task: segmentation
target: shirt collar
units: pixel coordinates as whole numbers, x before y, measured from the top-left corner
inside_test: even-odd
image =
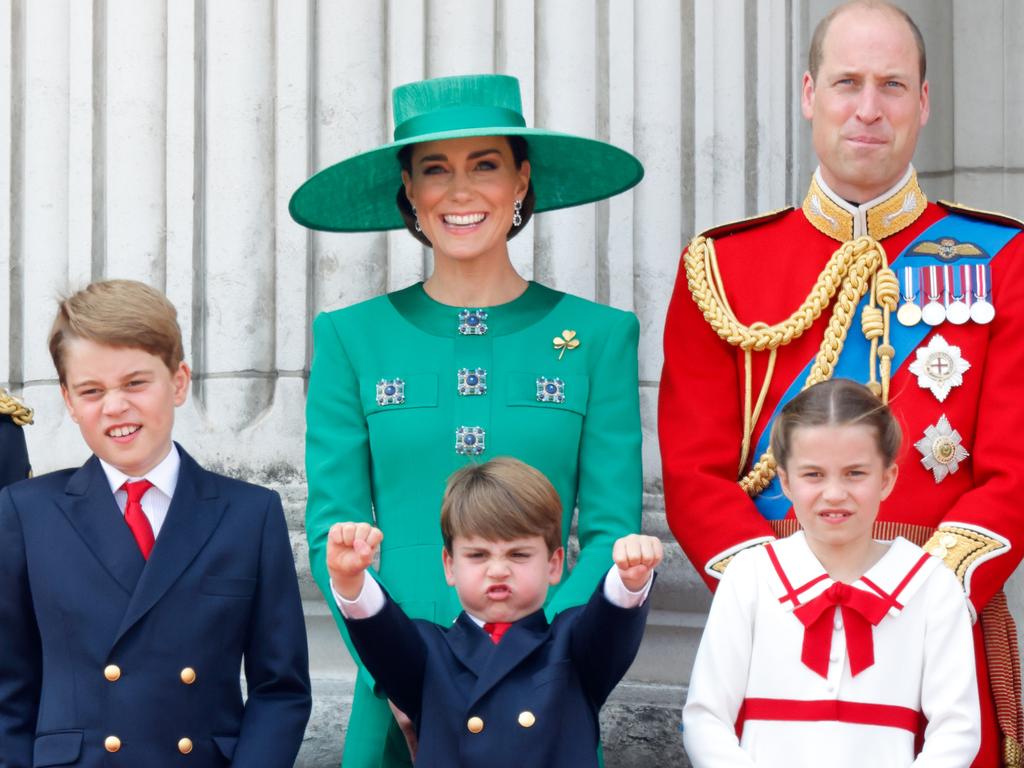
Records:
[[[156,488],[169,498],[173,497],[178,478],[181,462],[177,447],[172,443],[169,451],[163,460],[141,478],[130,477],[101,458],[99,460],[108,481],[112,492],[119,490],[125,482],[146,479]]]
[[[866,234],[878,241],[897,233],[917,220],[926,208],[927,199],[917,182],[916,172],[912,166],[908,166],[907,170],[898,183],[876,198],[860,205],[852,205],[831,190],[822,176],[820,166],[815,172],[802,207],[805,216],[812,225],[824,234],[843,243]]]

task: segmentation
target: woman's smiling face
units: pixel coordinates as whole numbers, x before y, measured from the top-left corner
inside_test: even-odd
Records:
[[[402,176],[407,197],[415,209],[423,234],[431,241],[436,257],[462,260],[491,256],[507,258],[507,236],[512,227],[514,203],[526,197],[530,176],[530,163],[525,160],[517,167],[508,139],[502,136],[481,136],[420,143],[412,146],[411,171],[403,171]]]

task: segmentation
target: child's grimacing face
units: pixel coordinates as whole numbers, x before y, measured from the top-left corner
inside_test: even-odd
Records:
[[[862,546],[871,540],[873,526],[881,503],[893,489],[898,471],[896,463],[887,467],[878,446],[877,431],[873,426],[858,425],[829,425],[796,427],[792,433],[790,454],[784,468],[779,468],[779,478],[785,493],[792,503],[795,514],[812,548],[817,544],[834,550]]]
[[[70,415],[78,425],[86,444],[97,456],[131,477],[141,477],[165,458],[170,449],[175,408],[185,402],[192,373],[183,361],[172,373],[162,359],[139,348],[109,346],[77,337],[66,342],[64,363],[66,383],[61,390]]]
[[[538,535],[506,541],[492,541],[476,536],[455,536],[452,542],[452,552],[442,551],[447,584],[455,587],[464,610],[485,622],[513,622],[530,614],[541,608],[546,598],[549,585],[557,584],[561,576],[564,550],[560,547],[549,555],[543,536]]]

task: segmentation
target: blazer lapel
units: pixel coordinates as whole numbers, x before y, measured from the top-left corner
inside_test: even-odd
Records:
[[[539,647],[548,638],[548,625],[542,609],[514,623],[495,647],[484,632],[483,639],[492,646],[485,664],[469,697],[471,705],[481,698],[510,672],[518,666],[523,659]]]
[[[98,459],[94,456],[70,477],[65,489],[65,496],[56,501],[72,526],[104,567],[127,594],[133,595],[146,563],[117,505]]]
[[[189,566],[217,527],[226,508],[226,500],[219,497],[213,475],[201,467],[178,445],[181,462],[178,480],[168,513],[117,633],[115,643],[156,604],[178,578]]]
[[[446,632],[444,636],[454,656],[478,678],[483,674],[488,662],[494,654],[494,645],[487,633],[462,611],[451,629]]]

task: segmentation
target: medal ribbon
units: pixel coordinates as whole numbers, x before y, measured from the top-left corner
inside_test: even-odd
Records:
[[[794,614],[805,627],[801,657],[803,664],[822,677],[827,679],[833,633],[832,629],[833,609],[838,607],[841,612],[852,676],[856,675],[874,664],[873,639],[873,626],[877,626],[887,613],[889,605],[881,598],[837,581],[823,593],[804,605],[794,610]]]
[[[909,256],[913,248],[923,241],[934,242],[943,237],[952,237],[959,241],[975,243],[994,259],[1005,245],[1019,233],[1018,229],[954,214],[949,214],[927,228],[910,243],[890,265],[897,275],[902,267],[922,265],[921,255]],[[848,378],[864,383],[867,379],[865,362],[869,357],[869,342],[851,326],[833,373],[834,378]],[[892,361],[893,376],[933,328],[923,323],[908,327],[893,322],[889,341],[896,351]],[[784,494],[777,476],[771,482],[753,501],[764,518],[771,520],[784,518],[791,506]],[[813,364],[813,356],[793,381],[775,406],[771,418],[757,440],[752,456],[761,456],[768,448],[771,425],[784,405],[802,391]],[[990,275],[988,263],[978,264],[978,287]],[[867,294],[858,306],[855,316],[860,317],[868,299]],[[932,261],[937,265],[942,265],[937,259]]]

